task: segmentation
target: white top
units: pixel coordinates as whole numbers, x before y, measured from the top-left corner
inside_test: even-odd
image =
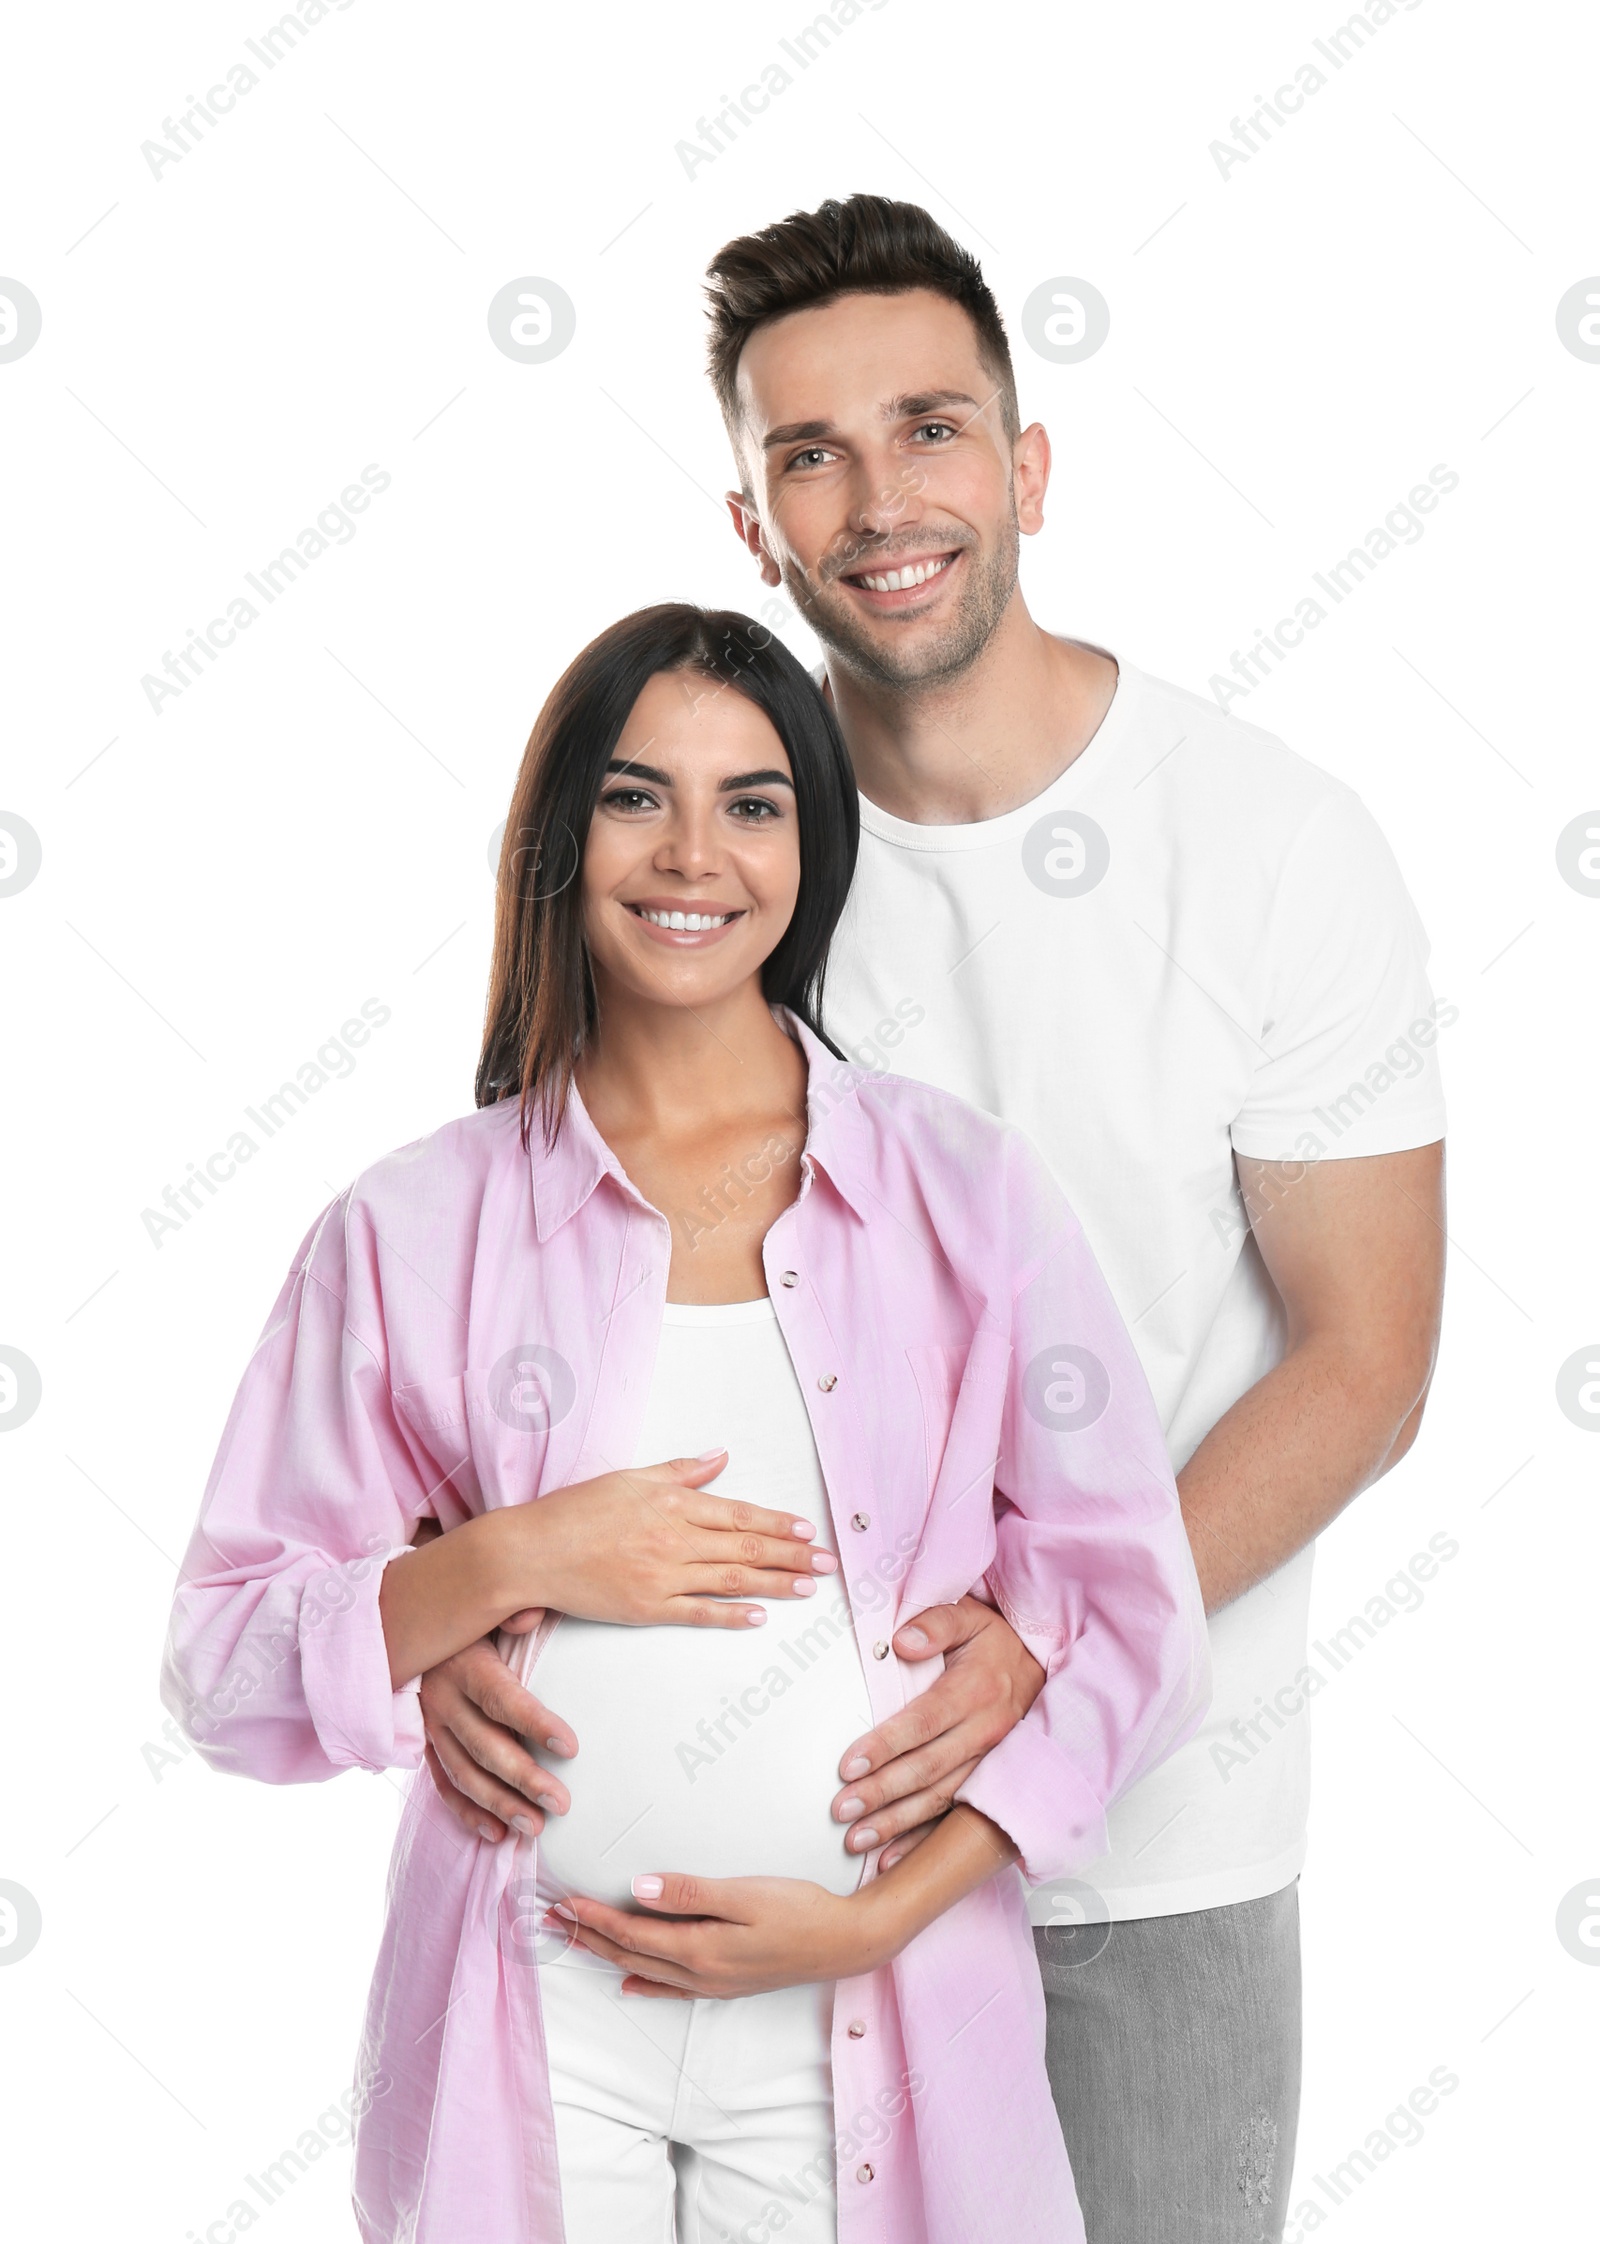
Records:
[[[627,1906],[634,1874],[672,1870],[712,1877],[767,1874],[809,1879],[843,1895],[859,1884],[864,1858],[848,1854],[830,1810],[844,1748],[873,1724],[841,1572],[819,1577],[811,1598],[766,1600],[767,1624],[730,1630],[667,1626],[636,1628],[561,1618],[533,1662],[528,1687],[569,1721],[580,1742],[576,1761],[539,1756],[563,1774],[573,1798],[569,1815],[549,1818],[537,1846],[539,1892],[551,1896],[572,1892]],[[730,1461],[709,1492],[795,1513],[817,1526],[814,1547],[838,1550],[808,1416],[772,1303],[765,1298],[727,1306],[667,1304],[635,1464],[656,1464],[726,1446]]]
[[[863,799],[860,869],[827,972],[826,1026],[855,1061],[941,1086],[1029,1133],[1077,1212],[1141,1353],[1177,1468],[1233,1402],[1282,1357],[1283,1322],[1236,1192],[1233,1153],[1281,1161],[1379,1154],[1436,1141],[1445,1131],[1435,1040],[1458,1017],[1426,985],[1427,943],[1387,844],[1357,795],[1262,732],[1124,664],[1110,711],[1087,749],[1036,800],[993,820],[953,827],[905,823]],[[1303,1863],[1309,1768],[1304,1679],[1311,1550],[1217,1615],[1212,1628],[1215,1700],[1199,1736],[1126,1796],[1111,1816],[1112,1852],[1082,1874],[1120,1917],[1173,1913],[1255,1898],[1289,1883]],[[1039,1889],[1035,1921],[1074,1912]]]

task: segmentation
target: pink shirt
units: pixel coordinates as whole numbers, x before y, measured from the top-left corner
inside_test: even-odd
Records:
[[[901,1665],[888,1643],[900,1620],[973,1589],[999,1607],[1048,1671],[1038,1702],[961,1790],[1017,1842],[1029,1883],[1068,1875],[1103,1851],[1106,1804],[1196,1727],[1209,1688],[1204,1617],[1163,1438],[1138,1359],[1076,1221],[1026,1138],[938,1090],[840,1063],[790,1014],[810,1070],[801,1192],[763,1242],[768,1287],[811,1414],[875,1721],[931,1683],[938,1664]],[[379,1161],[323,1212],[302,1246],[235,1398],[175,1599],[162,1694],[214,1767],[278,1783],[321,1781],[348,1767],[418,1769],[424,1747],[416,1681],[393,1693],[377,1603],[382,1568],[428,1515],[448,1526],[632,1462],[666,1295],[670,1228],[630,1183],[574,1093],[556,1147],[520,1147],[515,1100],[476,1112]],[[539,2008],[540,1919],[528,1842],[475,1840],[441,1809],[425,1771],[411,1785],[391,1861],[388,1914],[359,2057],[355,2206],[366,2244],[557,2244],[564,2236]],[[1084,2234],[1044,2067],[1042,1994],[1019,1871],[1009,1868],[952,1908],[884,1968],[836,1986],[833,2064],[840,2244],[1077,2244]]]

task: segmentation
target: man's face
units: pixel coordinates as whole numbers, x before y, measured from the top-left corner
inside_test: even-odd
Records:
[[[728,495],[739,532],[761,561],[764,582],[785,584],[819,637],[850,669],[875,682],[904,688],[935,684],[967,669],[987,644],[1016,590],[1019,531],[1037,529],[1049,454],[1042,430],[1031,428],[1015,446],[1006,436],[996,382],[980,360],[976,331],[959,305],[919,288],[894,295],[854,294],[785,316],[756,331],[739,360],[739,445],[747,495]]]

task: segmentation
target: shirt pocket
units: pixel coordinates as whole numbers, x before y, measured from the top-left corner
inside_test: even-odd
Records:
[[[543,1491],[552,1434],[571,1412],[576,1385],[566,1361],[552,1350],[530,1346],[509,1351],[492,1366],[471,1368],[445,1378],[409,1383],[392,1390],[395,1409],[420,1445],[437,1479],[433,1495],[441,1523],[450,1527],[475,1514],[531,1500]]]
[[[994,1480],[1010,1373],[1011,1344],[1004,1334],[980,1331],[965,1345],[920,1344],[906,1350],[921,1400],[929,1500],[921,1540],[902,1596],[902,1611],[949,1601],[971,1591],[987,1569],[994,1552]]]

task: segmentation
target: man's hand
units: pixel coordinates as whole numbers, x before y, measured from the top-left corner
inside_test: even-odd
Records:
[[[510,1826],[532,1838],[543,1828],[545,1812],[564,1814],[570,1807],[570,1795],[561,1780],[531,1757],[521,1740],[536,1737],[550,1752],[569,1758],[579,1750],[573,1730],[520,1685],[490,1638],[484,1638],[423,1674],[420,1693],[425,1728],[427,1765],[441,1800],[466,1830],[494,1843],[506,1838]]]
[[[846,1750],[839,1767],[846,1786],[833,1802],[834,1819],[851,1825],[844,1844],[858,1854],[888,1841],[878,1869],[885,1872],[926,1838],[982,1757],[1022,1719],[1045,1682],[1045,1671],[998,1612],[969,1594],[953,1605],[929,1608],[901,1626],[892,1640],[897,1655],[911,1662],[944,1652],[945,1671],[923,1695]]]
[[[440,1799],[467,1831],[498,1844],[513,1826],[530,1838],[543,1829],[545,1811],[565,1814],[571,1805],[566,1787],[528,1754],[521,1740],[528,1735],[542,1739],[549,1750],[570,1758],[578,1749],[573,1731],[520,1685],[490,1638],[484,1638],[423,1674],[419,1691],[426,1735],[425,1760]],[[502,1626],[510,1633],[526,1633],[539,1622],[539,1608],[513,1614]],[[445,1531],[435,1519],[420,1519],[410,1540],[421,1548]]]

